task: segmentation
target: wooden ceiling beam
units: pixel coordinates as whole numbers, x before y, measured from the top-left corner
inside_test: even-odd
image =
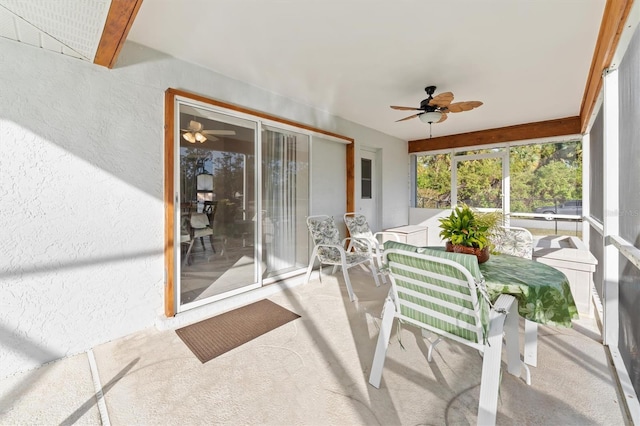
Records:
[[[581,127],[581,133],[586,133],[588,125],[602,87],[602,72],[606,69],[610,67],[634,0],[607,0],[605,7],[598,37],[596,44],[588,77],[580,109]]]
[[[518,125],[472,132],[426,139],[414,140],[408,142],[408,152],[413,153],[455,148],[472,147],[483,145],[490,145],[514,141],[580,134],[580,117],[576,116],[559,119]]]
[[[94,64],[104,66],[110,69],[114,67],[121,49],[125,42],[129,31],[134,21],[143,0],[112,0],[99,45],[94,58]]]

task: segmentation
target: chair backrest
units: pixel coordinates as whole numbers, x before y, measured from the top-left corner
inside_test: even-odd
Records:
[[[332,216],[324,215],[308,216],[306,222],[312,238],[314,245],[325,244],[331,244],[340,245],[341,243],[339,231]],[[318,250],[318,255],[322,263],[329,263],[340,262],[340,251],[335,248],[320,247]]]
[[[366,218],[364,215],[357,213],[344,213],[344,221],[347,228],[351,237],[356,238],[362,238],[373,239],[374,237]]]
[[[344,221],[350,236],[354,239],[352,242],[352,246],[355,251],[364,252],[369,250],[369,246],[365,243],[359,242],[356,240],[367,240],[375,247],[379,244],[370,228],[366,218],[364,215],[357,213],[344,213]]]
[[[213,223],[216,211],[217,211],[218,201],[204,201],[203,211],[209,218],[210,223]]]
[[[429,254],[408,251],[401,249],[386,249],[385,256],[392,284],[392,293],[401,320],[426,329],[481,350],[483,346],[489,317],[489,302],[478,288],[483,283],[477,281],[473,274],[461,262],[467,265],[481,276],[475,256],[447,252],[436,250],[419,248]]]
[[[192,213],[190,217],[190,224],[191,228],[196,229],[201,229],[206,228],[208,227],[210,223],[207,214],[203,213]]]
[[[191,239],[190,234],[191,236],[190,216],[189,214],[183,213],[181,215],[180,232],[180,236],[181,242],[187,242]]]
[[[527,229],[519,227],[507,227],[503,226],[498,228],[491,238],[491,240],[494,245],[494,251],[501,253],[512,255],[525,258],[532,259],[533,251],[533,235]]]
[[[384,243],[384,250],[396,249],[433,256],[455,261],[467,269],[471,274],[476,282],[483,282],[484,278],[479,268],[476,256],[459,253],[447,252],[444,247],[423,247],[415,246],[401,242],[389,240]]]

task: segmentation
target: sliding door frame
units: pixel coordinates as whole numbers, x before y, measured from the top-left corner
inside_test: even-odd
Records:
[[[352,211],[355,207],[355,160],[354,139],[349,137],[278,117],[258,111],[242,107],[181,90],[170,88],[165,91],[164,162],[165,167],[164,176],[165,233],[165,244],[164,251],[165,265],[164,310],[166,317],[174,317],[178,311],[175,298],[176,246],[179,250],[179,241],[176,245],[174,228],[176,223],[175,206],[175,188],[174,173],[176,161],[174,148],[176,127],[175,116],[176,98],[180,97],[199,102],[215,107],[222,108],[249,115],[261,122],[265,120],[302,130],[319,135],[332,137],[346,143],[346,201],[347,211]],[[260,170],[256,170],[257,175]]]

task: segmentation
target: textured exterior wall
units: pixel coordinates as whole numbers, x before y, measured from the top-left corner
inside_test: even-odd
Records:
[[[153,325],[163,312],[164,265],[163,260],[163,148],[164,90],[173,87],[274,114],[362,140],[367,139],[393,153],[387,167],[407,177],[406,143],[197,67],[129,42],[125,45],[116,68],[111,70],[0,38],[0,266],[0,377],[23,371]],[[399,206],[408,206],[408,181],[400,181],[382,215],[406,217],[406,211],[398,215]],[[400,225],[385,220],[385,226]]]
[[[0,250],[0,376],[31,368],[52,360],[82,351],[95,345],[153,325],[155,317],[161,312],[163,280],[162,125],[163,99],[160,92],[137,81],[119,79],[118,73],[73,59],[15,43],[0,41],[0,201],[1,242]]]

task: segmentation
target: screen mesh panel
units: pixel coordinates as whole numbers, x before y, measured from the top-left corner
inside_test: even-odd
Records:
[[[640,169],[640,33],[636,30],[618,72],[619,98],[619,204],[620,236],[637,247],[640,246]],[[640,299],[640,273],[637,267],[620,254],[619,285],[619,349],[628,371],[636,393],[640,392],[640,353],[638,347],[640,340],[640,311],[637,304]]]

